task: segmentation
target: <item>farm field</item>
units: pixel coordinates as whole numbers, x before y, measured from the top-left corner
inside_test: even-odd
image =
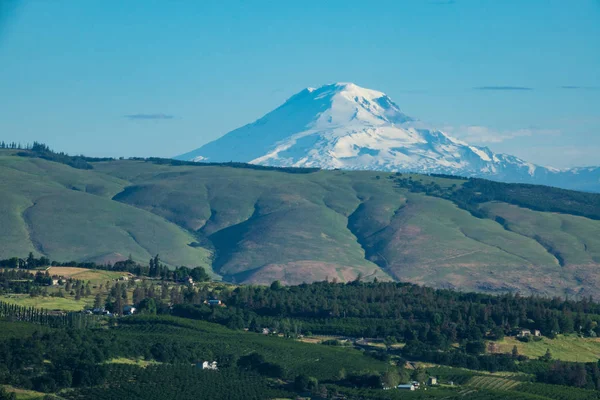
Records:
[[[69,297],[50,297],[52,296],[44,297],[42,296],[32,297],[26,294],[12,294],[0,296],[0,301],[25,307],[31,307],[50,310],[73,311],[80,311],[93,304],[94,298],[83,298],[79,300]]]
[[[549,348],[553,358],[564,361],[585,362],[595,362],[600,360],[600,338],[581,338],[574,335],[565,336],[560,335],[554,339],[549,339],[545,337],[540,341],[531,341],[526,343],[518,341],[516,338],[506,337],[503,341],[497,342],[500,353],[510,353],[515,345],[517,346],[519,353],[531,358],[536,358],[544,355]]]
[[[516,380],[510,379],[511,375],[507,375],[503,377],[495,376],[476,376],[470,379],[467,386],[483,389],[504,391],[512,389],[522,383]]]
[[[17,400],[43,400],[47,394],[45,393],[22,389],[4,385],[4,389],[9,393],[15,393]],[[54,395],[50,395],[49,399],[58,400],[62,398]]]
[[[94,270],[82,268],[66,267],[50,267],[47,272],[51,275],[55,275],[62,276],[66,278],[72,278],[78,280],[89,281],[93,284],[98,283],[103,283],[109,280],[114,280],[124,276],[131,276],[131,274],[125,272],[121,272],[98,270]]]
[[[119,357],[106,361],[106,364],[113,364],[130,365],[134,365],[143,368],[153,365],[158,365],[162,363],[152,360],[145,360],[140,358],[136,359],[123,357]]]

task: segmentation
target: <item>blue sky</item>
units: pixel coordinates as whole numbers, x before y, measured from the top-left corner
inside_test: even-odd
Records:
[[[303,88],[344,80],[385,92],[407,113],[476,144],[487,145],[494,151],[510,153],[541,164],[561,167],[600,164],[600,0],[512,0],[312,1],[107,0],[97,1],[63,0],[0,0],[0,139],[20,142],[42,141],[59,150],[96,156],[172,156],[189,151],[265,114]]]

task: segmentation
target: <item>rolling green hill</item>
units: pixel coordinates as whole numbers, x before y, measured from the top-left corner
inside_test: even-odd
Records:
[[[121,160],[89,162],[91,169],[76,169],[67,165],[34,157],[22,157],[4,150],[0,156],[0,258],[33,252],[53,259],[107,261],[129,257],[144,262],[157,252],[168,265],[205,266],[227,281],[265,283],[278,279],[287,284],[327,279],[352,280],[360,273],[365,278],[404,280],[433,286],[482,291],[513,291],[549,295],[593,295],[600,284],[596,271],[600,264],[600,196],[539,186],[506,184],[446,177],[355,171],[282,170],[240,165],[192,165],[161,160]]]

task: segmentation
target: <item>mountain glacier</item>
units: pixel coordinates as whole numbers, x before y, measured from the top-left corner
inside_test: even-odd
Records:
[[[479,177],[508,182],[521,182],[543,184],[579,190],[600,191],[600,168],[582,168],[563,170],[538,166],[510,155],[494,153],[486,147],[474,146],[452,137],[404,114],[388,96],[381,92],[363,88],[351,83],[336,83],[317,88],[308,88],[291,97],[281,106],[252,123],[230,132],[220,138],[197,149],[175,158],[203,162],[245,162],[270,166],[315,167],[328,169],[370,170],[449,174],[470,177]]]

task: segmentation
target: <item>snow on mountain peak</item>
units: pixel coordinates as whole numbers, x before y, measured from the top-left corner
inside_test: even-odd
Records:
[[[383,92],[364,88],[353,83],[339,82],[316,88],[307,88],[289,98],[284,104],[252,123],[237,129],[210,143],[176,158],[206,162],[218,162],[239,161],[265,165],[395,171],[408,171],[484,177],[501,180],[530,182],[540,177],[551,178],[560,172],[531,164],[510,155],[492,153],[488,148],[469,145],[408,116]]]
[[[341,82],[323,86],[317,89],[306,89],[315,102],[321,102],[327,111],[320,114],[314,126],[324,127],[334,125],[352,124],[357,121],[374,125],[381,125],[385,123],[403,123],[413,120],[401,112],[398,106],[386,95],[382,92],[361,87],[353,83]],[[298,95],[291,98],[288,102],[298,99]]]

